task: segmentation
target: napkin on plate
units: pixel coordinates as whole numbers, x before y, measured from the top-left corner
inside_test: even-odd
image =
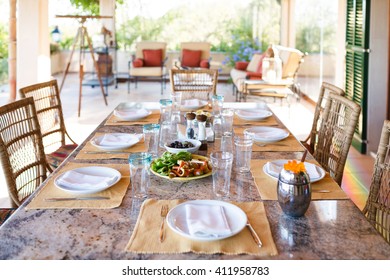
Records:
[[[102,138],[99,144],[99,145],[104,146],[109,146],[128,145],[132,145],[137,143],[138,141],[139,143],[139,138],[136,136],[131,135],[127,134],[115,134],[117,135],[111,134],[105,134]]]
[[[203,106],[202,102],[200,100],[196,99],[187,99],[189,100],[184,100],[183,102],[183,106],[188,107],[192,107]]]
[[[115,112],[118,117],[123,118],[131,117],[134,118],[141,118],[145,117],[149,115],[149,111],[143,108],[139,109],[124,109],[116,110]]]
[[[87,189],[93,189],[108,186],[109,183],[114,181],[115,175],[110,177],[106,176],[90,175],[81,173],[73,170],[71,170],[64,173],[57,181],[59,185],[70,188]]]
[[[185,204],[186,213],[187,227],[188,227],[190,235],[195,236],[204,237],[211,236],[215,237],[227,235],[231,233],[231,230],[228,223],[223,206],[215,205],[209,205]]]
[[[255,139],[257,138],[264,139],[272,139],[281,137],[283,134],[283,132],[279,131],[266,131],[264,132],[258,132],[254,133]]]
[[[281,171],[283,167],[284,166],[273,162],[268,162],[266,168],[267,171],[269,175],[273,176],[278,178]],[[305,164],[306,172],[311,180],[316,179],[320,177],[320,173],[319,173],[317,168],[316,165],[312,164]]]

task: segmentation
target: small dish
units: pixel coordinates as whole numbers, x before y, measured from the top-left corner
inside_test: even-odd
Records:
[[[280,141],[288,137],[290,133],[286,131],[286,130],[274,127],[262,126],[258,126],[256,127],[252,127],[244,130],[244,134],[249,134],[253,135],[253,138],[255,142],[267,143],[271,143]]]
[[[184,237],[188,238],[192,240],[201,241],[212,241],[224,239],[235,235],[242,231],[246,225],[247,221],[247,217],[244,211],[238,207],[232,204],[226,202],[215,200],[196,200],[192,201],[188,201],[178,205],[170,210],[167,216],[167,223],[170,228],[175,232]],[[227,222],[230,228],[231,233],[224,235],[211,235],[205,236],[191,235],[187,225],[186,214],[186,204],[190,204],[195,207],[198,205],[222,206],[226,217]]]
[[[67,192],[75,194],[92,194],[100,192],[109,188],[117,183],[121,178],[120,172],[115,169],[107,167],[99,166],[90,166],[86,167],[82,167],[67,171],[58,176],[54,181],[55,185],[60,189]],[[65,180],[65,176],[71,177]],[[96,183],[92,184],[90,183],[96,180]],[[73,172],[71,176],[69,172]]]
[[[114,115],[120,119],[126,121],[134,121],[142,119],[150,115],[152,112],[143,108],[121,108],[123,109],[118,109],[114,110]]]
[[[143,138],[142,134],[137,134],[115,133],[109,133],[103,135],[94,137],[90,142],[92,145],[102,150],[109,151],[114,151],[126,149],[138,143]]]
[[[308,162],[304,162],[310,181],[310,183],[313,183],[323,179],[326,173],[324,169],[321,167],[317,165]],[[263,172],[269,176],[275,179],[278,179],[278,173],[279,173],[278,169],[282,169],[284,164],[288,162],[288,160],[274,160],[276,161],[267,162],[263,167]],[[272,169],[274,170],[271,170],[270,165],[271,164],[272,164]]]
[[[238,117],[244,120],[253,121],[260,121],[265,119],[273,115],[273,113],[269,111],[265,110],[258,109],[254,110],[238,110],[235,112]]]
[[[184,138],[180,139],[177,139],[164,144],[165,149],[169,152],[174,153],[178,153],[182,151],[193,153],[199,150],[200,145],[201,147],[201,143],[199,140]],[[175,141],[184,142],[188,142],[193,144],[194,146],[195,147],[185,148],[174,148],[167,146],[171,143],[175,142]]]

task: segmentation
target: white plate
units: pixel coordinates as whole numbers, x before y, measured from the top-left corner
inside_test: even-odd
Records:
[[[60,175],[56,178],[54,182],[57,187],[67,192],[75,194],[91,194],[103,191],[103,190],[107,189],[117,183],[121,178],[120,172],[112,168],[100,166],[90,166],[86,167],[77,168],[72,170],[82,174],[93,176],[102,176],[112,178],[107,184],[102,185],[94,187],[93,186],[83,187],[76,184],[73,186],[64,186],[59,183],[59,179],[63,177],[66,173],[66,172]]]
[[[91,141],[90,141],[92,145],[102,150],[108,151],[112,151],[121,150],[128,148],[138,143],[142,138],[142,134],[136,134],[116,133],[110,133],[103,135],[94,137]],[[106,135],[116,137],[121,137],[123,141],[116,142],[109,145],[101,145],[101,142]]]
[[[276,142],[284,139],[288,137],[290,133],[283,129],[273,127],[263,126],[259,126],[257,127],[252,127],[244,130],[244,134],[253,134],[255,142],[270,143]]]
[[[318,176],[314,177],[314,178],[308,174],[309,176],[310,182],[313,183],[323,179],[326,173],[324,169],[323,168],[319,166],[308,162],[304,162],[304,164],[306,168],[306,170],[309,170],[315,168],[315,169],[318,173]],[[278,176],[274,176],[276,175],[270,173],[268,169],[269,162],[267,162],[263,167],[263,169],[264,173],[275,179],[278,179]],[[280,168],[283,168],[283,165],[289,161],[287,160],[275,160],[277,161],[272,161],[272,163],[278,166],[280,166]]]
[[[120,119],[126,121],[134,121],[145,118],[145,117],[149,116],[152,112],[148,110],[141,108],[142,109],[136,108],[124,108],[122,109],[118,109],[114,110],[114,115]]]
[[[258,109],[256,110],[239,110],[235,112],[237,116],[241,118],[242,119],[250,121],[258,121],[263,120],[273,115],[272,112],[265,110]]]
[[[182,236],[193,240],[202,241],[211,241],[224,239],[235,235],[241,231],[246,225],[247,221],[247,217],[244,211],[238,207],[232,204],[226,202],[214,200],[195,200],[193,201],[189,201],[178,205],[170,210],[167,216],[167,223],[170,228],[175,232]],[[222,236],[196,236],[190,235],[187,225],[186,218],[186,211],[185,204],[200,205],[219,205],[224,207],[225,213],[231,232],[230,234]]]
[[[185,109],[198,109],[203,107],[208,104],[208,102],[204,100],[194,99],[190,99],[188,100],[184,100],[181,105],[182,108]]]

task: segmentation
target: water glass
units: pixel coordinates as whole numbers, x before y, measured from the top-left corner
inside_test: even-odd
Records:
[[[150,154],[154,157],[157,157],[158,153],[159,134],[160,130],[160,125],[158,124],[146,124],[144,125],[143,126],[143,131],[145,143],[145,147]]]
[[[172,115],[180,115],[181,99],[181,92],[172,92],[170,96],[172,101]]]
[[[224,98],[224,96],[220,95],[213,95],[212,98],[212,112],[214,116],[217,116],[221,114],[223,106]]]
[[[150,185],[150,180],[149,167],[151,163],[152,159],[152,155],[149,153],[140,152],[140,153],[131,153],[128,159],[130,171],[132,191],[132,198],[137,199],[142,199],[147,197],[147,192]]]
[[[234,138],[235,152],[235,159],[237,170],[240,173],[249,172],[250,170],[251,156],[252,152],[253,138],[251,135],[244,135],[242,136],[235,136]]]
[[[172,100],[170,99],[160,99],[160,123],[161,123],[165,121],[170,121],[171,117],[172,109]]]
[[[221,199],[228,196],[230,191],[230,181],[231,173],[233,158],[233,153],[227,152],[218,151],[210,154],[212,168],[213,190],[214,196]]]
[[[162,122],[160,127],[159,142],[159,146],[163,148],[164,148],[164,144],[171,142],[171,140],[175,140],[173,139],[175,135],[176,134],[171,134],[172,126],[172,125],[171,121],[166,121]]]
[[[234,109],[226,108],[222,110],[222,119],[223,123],[222,124],[223,129],[223,133],[228,132],[233,132],[233,125]]]
[[[221,141],[221,151],[225,152],[229,152],[233,154],[234,150],[233,145],[233,134],[231,132],[227,132],[223,134]]]

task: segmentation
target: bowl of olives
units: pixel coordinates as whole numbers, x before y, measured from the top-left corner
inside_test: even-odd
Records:
[[[199,140],[182,138],[184,139],[177,139],[165,144],[164,146],[167,151],[173,153],[177,153],[182,151],[186,151],[192,153],[196,152],[199,148],[201,146],[201,142]]]

